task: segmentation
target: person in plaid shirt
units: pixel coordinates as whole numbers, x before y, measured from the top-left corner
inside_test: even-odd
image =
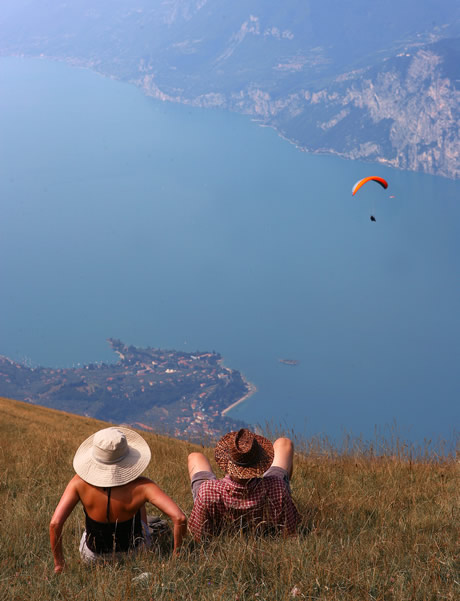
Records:
[[[189,528],[195,539],[200,540],[218,534],[223,531],[233,531],[250,530],[256,533],[278,532],[287,535],[295,535],[300,516],[291,498],[290,483],[293,467],[293,444],[289,438],[278,438],[273,444],[266,438],[244,428],[236,432],[231,432],[222,437],[216,445],[215,454],[216,462],[225,474],[224,478],[218,480],[213,472],[209,461],[202,453],[196,452],[190,454],[188,458],[188,466],[194,501],[194,505],[189,521]]]

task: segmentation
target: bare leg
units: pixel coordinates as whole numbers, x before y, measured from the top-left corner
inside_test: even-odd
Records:
[[[272,467],[276,466],[285,469],[287,472],[290,480],[292,475],[293,469],[293,463],[294,447],[292,442],[290,439],[283,437],[277,439],[274,443],[274,460],[272,464]]]
[[[188,468],[190,479],[198,472],[203,471],[208,471],[213,472],[211,465],[209,461],[206,456],[199,452],[191,452],[188,457]]]

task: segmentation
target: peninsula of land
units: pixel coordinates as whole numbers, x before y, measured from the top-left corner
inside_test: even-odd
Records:
[[[0,356],[0,395],[116,423],[123,423],[187,439],[215,438],[230,430],[238,429],[243,423],[227,417],[225,412],[254,393],[255,387],[246,381],[238,371],[223,366],[221,355],[215,352],[188,353],[180,351],[128,346],[119,340],[109,339],[110,346],[119,355],[119,362],[112,364],[91,364],[75,368],[28,367],[5,357]]]

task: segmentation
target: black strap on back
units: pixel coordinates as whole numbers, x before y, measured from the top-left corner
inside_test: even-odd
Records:
[[[111,487],[108,487],[104,490],[107,490],[107,503],[106,516],[107,522],[110,522],[110,503],[111,491]]]

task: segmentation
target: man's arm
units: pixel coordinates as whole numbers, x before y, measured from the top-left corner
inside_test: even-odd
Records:
[[[210,481],[202,484],[196,497],[189,521],[189,528],[194,538],[197,542],[201,541],[209,536],[215,536],[221,529],[224,510],[222,506],[218,495],[212,485],[215,481]]]
[[[49,530],[51,547],[54,559],[55,568],[54,569],[55,573],[59,573],[64,569],[65,563],[62,544],[62,531],[65,522],[80,499],[76,485],[76,477],[74,477],[67,486],[59,502],[51,519]]]
[[[284,527],[284,535],[295,535],[297,530],[297,526],[300,520],[300,515],[291,497],[290,493],[286,490],[283,500],[282,520],[281,521]]]

